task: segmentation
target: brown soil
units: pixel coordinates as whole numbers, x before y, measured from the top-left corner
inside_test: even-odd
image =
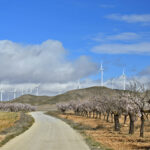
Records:
[[[139,135],[140,120],[138,119],[135,123],[135,131],[134,135],[130,135],[128,134],[129,124],[129,119],[128,119],[126,124],[123,124],[123,118],[124,117],[120,118],[121,126],[121,130],[120,132],[116,132],[113,130],[114,124],[110,121],[111,122],[107,122],[102,118],[101,120],[99,119],[88,118],[80,116],[76,116],[73,114],[67,114],[63,115],[60,115],[61,118],[66,118],[66,119],[74,121],[75,123],[79,123],[84,125],[89,126],[93,128],[93,130],[87,130],[85,131],[87,135],[88,135],[95,139],[96,141],[101,143],[101,144],[116,150],[123,150],[142,149],[150,149],[150,120],[146,120],[145,123],[145,127],[144,138],[140,138]]]

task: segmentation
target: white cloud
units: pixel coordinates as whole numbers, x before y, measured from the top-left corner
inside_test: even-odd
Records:
[[[103,44],[96,46],[92,48],[92,51],[96,53],[114,54],[148,54],[149,56],[150,52],[150,43],[146,42],[148,43],[142,42],[144,43],[128,44]]]
[[[36,83],[41,82],[39,83],[50,82],[65,82],[74,80],[85,77],[95,72],[96,68],[96,64],[92,63],[88,57],[84,56],[79,57],[75,62],[67,61],[67,54],[66,56],[67,51],[63,48],[63,46],[61,42],[52,40],[48,40],[38,45],[23,45],[12,42],[11,41],[3,40],[4,41],[0,41],[0,66],[1,70],[0,79],[2,81],[7,81],[17,83],[31,82]]]
[[[136,14],[126,15],[116,14],[112,14],[105,17],[109,19],[123,21],[129,23],[150,23],[150,14]]]
[[[150,88],[150,66],[147,66],[146,68],[139,72],[137,77],[140,77],[140,81],[145,84]]]
[[[100,85],[100,82],[94,81],[89,79],[85,79],[85,80],[80,81],[80,85],[77,80],[75,81],[64,83],[59,83],[49,84],[45,84],[41,85],[41,89],[43,89],[45,91],[51,91],[51,93],[55,93],[60,94],[66,92],[70,90],[72,90],[80,88],[85,88],[93,86],[97,86]]]
[[[131,41],[136,40],[142,38],[143,35],[138,34],[133,32],[124,32],[122,33],[110,35],[105,35],[107,34],[100,33],[95,36],[91,38],[92,40],[100,42],[111,41],[129,41],[133,40]]]
[[[109,79],[106,81],[105,80],[104,86],[109,87],[107,88],[118,89],[124,89],[124,80],[122,75],[120,75],[120,76],[115,78]],[[128,85],[129,84],[129,80],[126,76],[126,85]]]
[[[149,75],[143,76],[137,76],[139,75],[131,77],[130,78],[126,76],[126,80],[125,85],[127,90],[128,88],[133,81],[137,82],[135,81],[137,81],[144,85],[144,87],[149,89],[150,87],[150,77],[147,76]],[[105,80],[104,86],[109,87],[107,88],[118,89],[122,89],[123,91],[124,87],[124,80],[122,75],[116,78],[113,78],[106,81]]]
[[[138,74],[141,76],[149,76],[150,78],[150,66],[149,66],[143,70]]]
[[[16,95],[17,97],[22,95],[22,88],[24,94],[29,94],[36,95],[37,93],[37,86],[39,87],[39,95],[48,95],[52,96],[54,95],[61,94],[70,90],[78,89],[79,88],[79,84],[77,79],[76,81],[70,81],[63,83],[56,82],[54,83],[43,83],[38,85],[39,84],[30,83],[26,83],[14,84],[4,83],[0,85],[0,91],[2,88],[3,92],[3,100],[9,100],[14,98],[14,90],[16,90]],[[80,81],[80,88],[85,88],[93,86],[99,86],[100,84],[100,82],[91,80],[90,79],[87,79]],[[32,93],[31,91],[32,89]]]
[[[116,35],[111,35],[106,38],[106,39],[111,40],[118,40],[123,41],[134,40],[140,38],[140,35],[136,34],[138,33],[128,32],[124,32]]]
[[[26,89],[30,87],[35,88],[39,83],[43,86],[49,85],[47,88],[54,87],[56,94],[58,91],[58,84],[64,91],[66,85],[71,82],[74,82],[79,79],[87,77],[95,73],[97,69],[97,65],[91,61],[87,56],[81,56],[76,60],[72,62],[67,59],[68,53],[64,48],[61,42],[53,40],[48,40],[40,44],[34,45],[24,45],[16,43],[6,40],[2,40],[0,43],[0,67],[1,71],[0,76],[0,81],[4,89],[10,89],[15,88],[20,89],[23,87]],[[50,88],[49,91],[50,93]]]

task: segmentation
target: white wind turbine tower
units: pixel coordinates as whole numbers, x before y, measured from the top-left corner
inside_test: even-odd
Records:
[[[24,95],[24,88],[21,89],[22,95]]]
[[[39,84],[36,88],[36,96],[40,95],[39,94]]]
[[[27,94],[30,94],[30,88],[27,89]]]
[[[30,88],[30,94],[32,94],[33,90],[34,89]]]
[[[80,80],[78,80],[78,83],[77,88],[80,89]]]
[[[36,96],[40,95],[39,94],[39,90],[38,87],[36,87],[37,91],[36,92]]]
[[[15,88],[13,92],[14,94],[14,100],[16,97],[16,92],[17,92]]]
[[[4,92],[2,88],[1,89],[0,91],[1,95],[1,103],[3,100],[3,92]]]
[[[124,70],[123,71],[123,75],[122,73],[123,81],[123,90],[126,90],[126,76]]]
[[[100,67],[101,77],[101,86],[103,86],[103,74],[104,68],[103,70],[103,65],[102,62]]]
[[[113,86],[113,79],[112,77],[111,84],[111,89],[115,88]]]

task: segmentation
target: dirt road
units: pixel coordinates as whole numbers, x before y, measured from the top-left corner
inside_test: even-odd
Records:
[[[81,136],[68,125],[62,121],[60,120],[46,115],[41,112],[33,112],[32,115],[35,118],[35,122],[31,128],[24,133],[16,137],[10,141],[0,149],[1,150],[89,150],[88,146],[86,145]]]

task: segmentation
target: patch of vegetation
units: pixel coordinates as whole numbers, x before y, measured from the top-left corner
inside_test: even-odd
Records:
[[[14,126],[14,124],[18,119],[19,121],[20,115],[20,113],[14,112],[0,112],[0,132],[5,129],[11,127],[13,124]]]
[[[59,116],[59,112],[57,111],[50,111],[45,114],[58,118],[62,120],[68,124],[74,129],[78,131],[84,138],[86,142],[90,148],[92,150],[113,150],[108,148],[107,148],[94,140],[95,139],[91,139],[93,138],[89,136],[85,133],[85,130],[93,130],[93,128],[89,126],[84,125],[79,123],[76,123],[71,120],[69,120],[66,118],[62,118]]]
[[[17,136],[25,131],[30,127],[31,127],[31,126],[34,122],[33,116],[32,118],[30,115],[23,113],[20,114],[20,119],[16,121],[14,125],[0,132],[0,135],[4,135],[6,136],[5,139],[0,142],[0,146],[1,146],[8,142],[8,141],[16,136]]]
[[[21,96],[17,98],[16,99],[11,101],[13,103],[19,103],[30,104],[34,106],[36,106],[44,104],[48,104],[50,101],[51,97],[49,96],[42,96],[28,95],[24,95],[22,96]]]

